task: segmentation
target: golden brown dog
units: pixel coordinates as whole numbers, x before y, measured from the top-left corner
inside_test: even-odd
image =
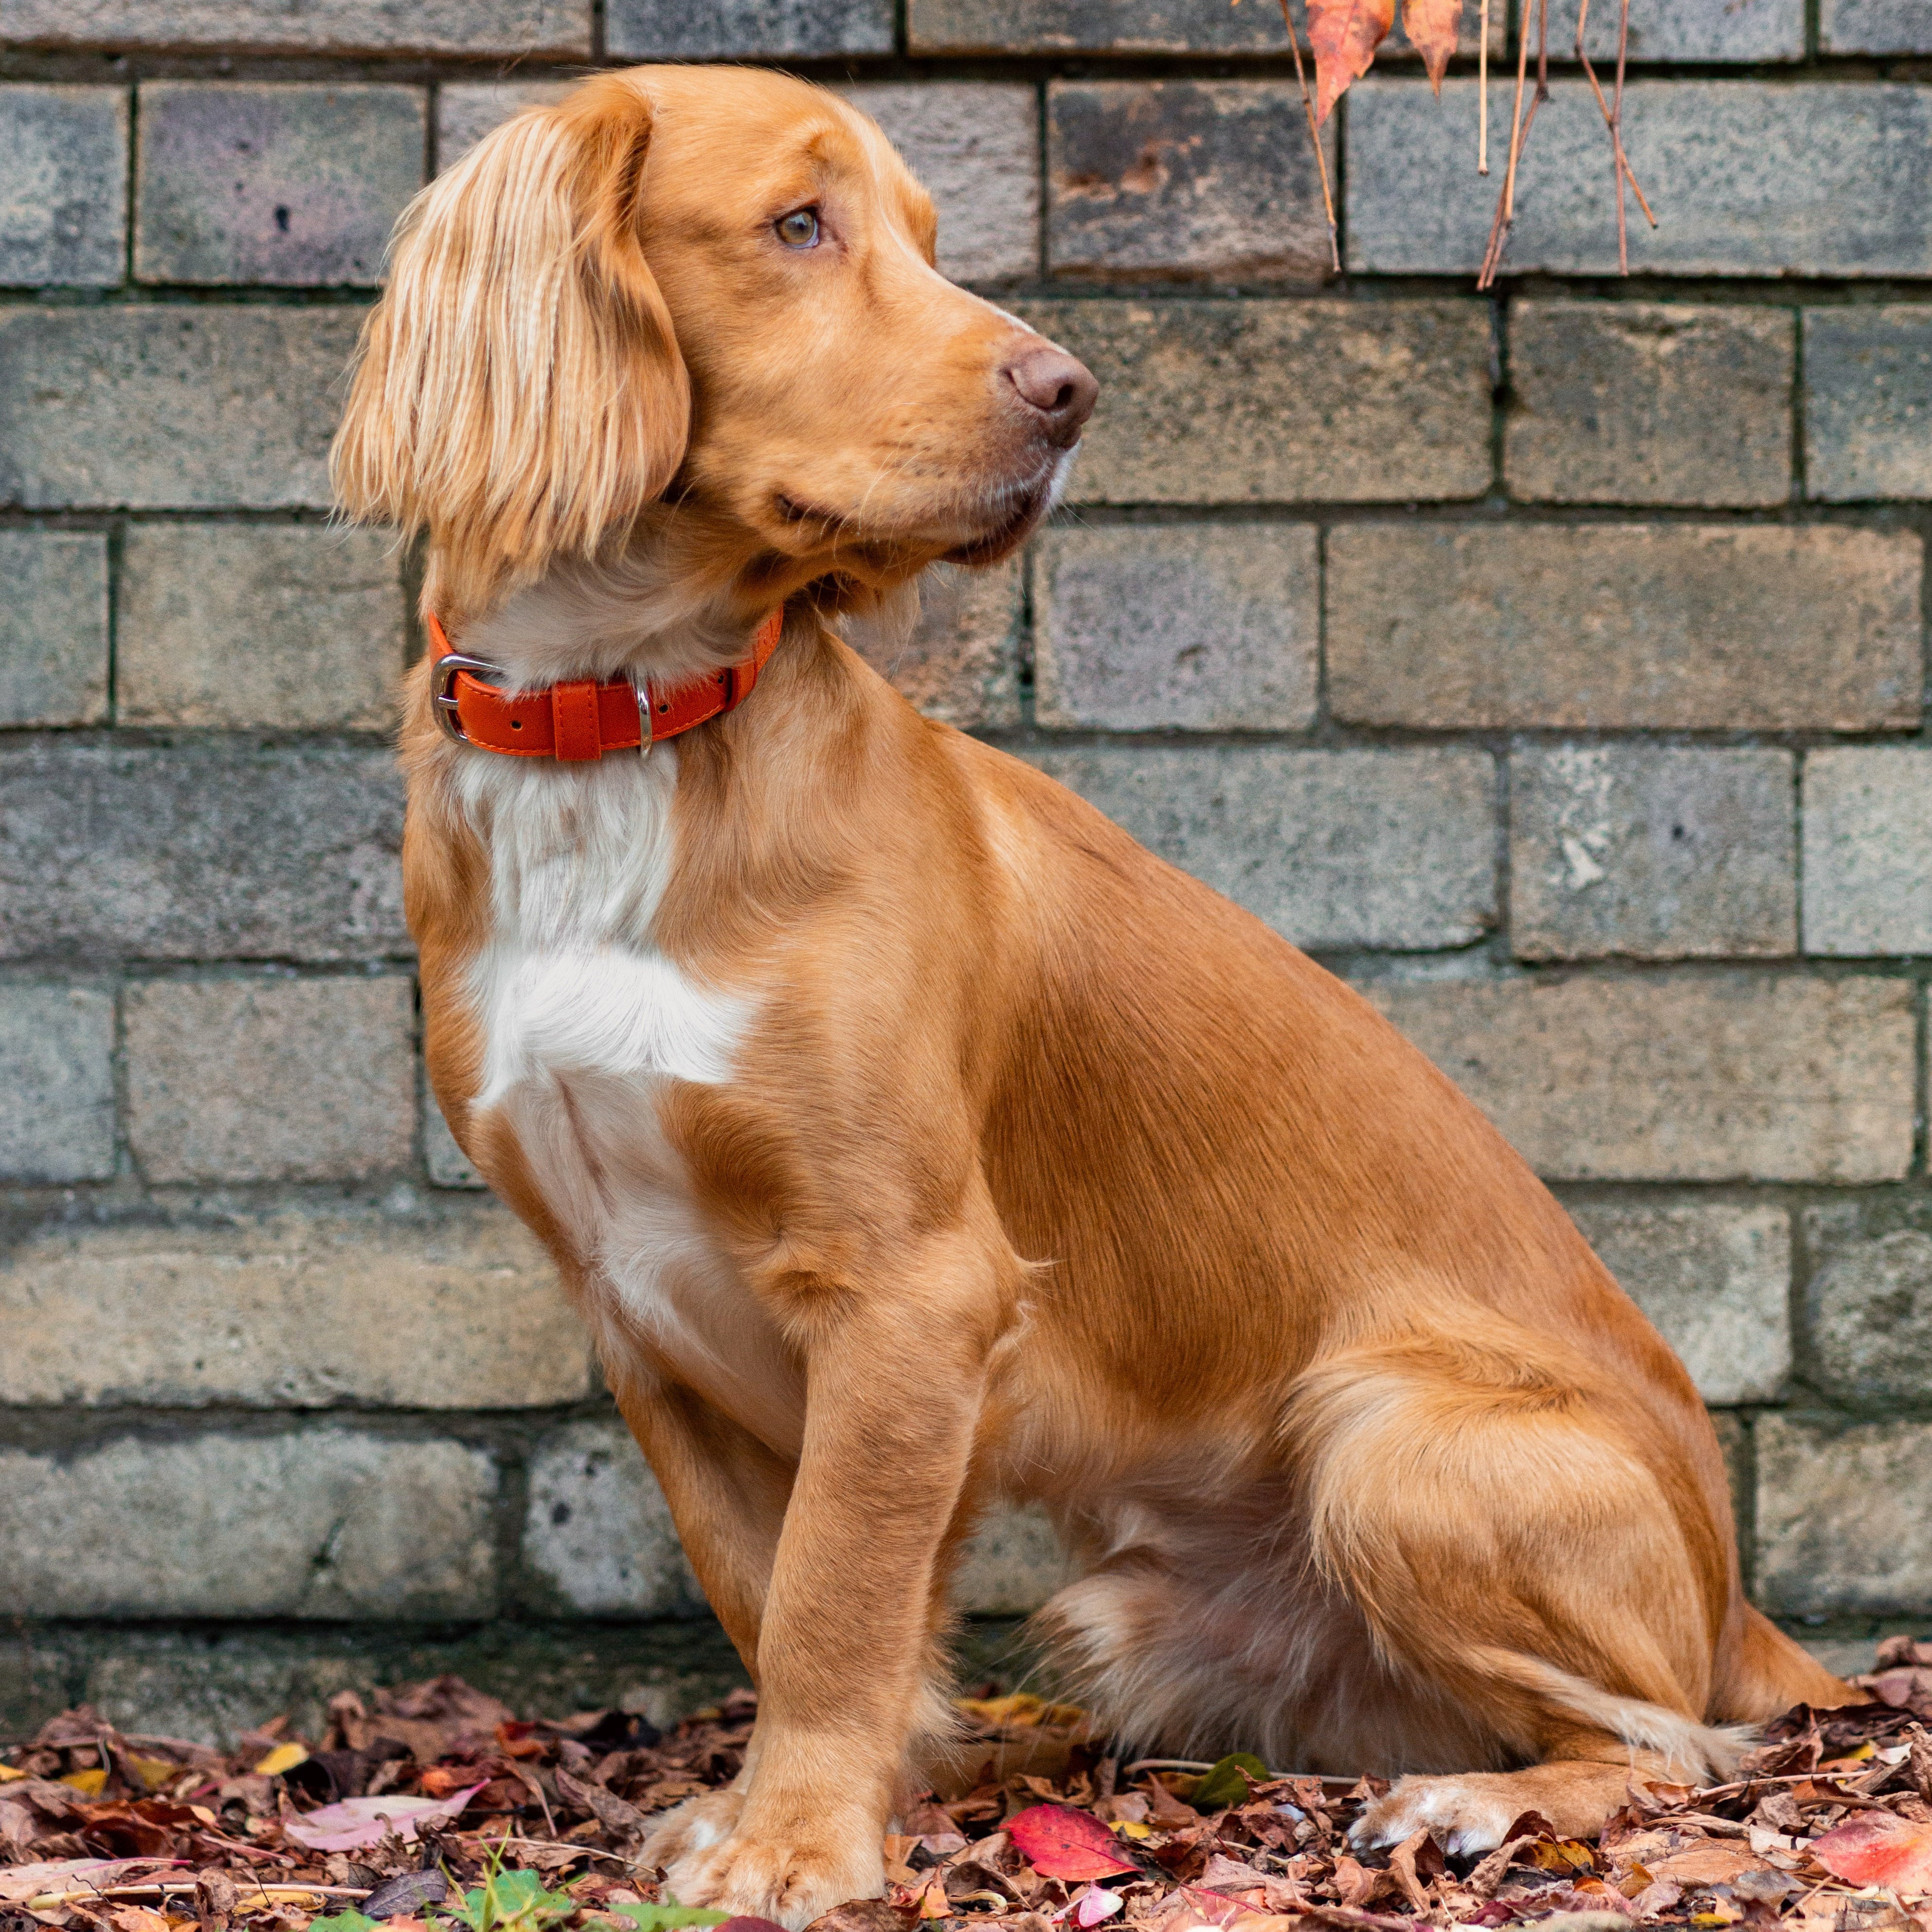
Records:
[[[495,132],[424,194],[404,221],[336,452],[340,494],[352,513],[428,534],[425,610],[513,691],[633,676],[656,698],[733,663],[781,606],[784,635],[748,702],[652,751],[536,759],[450,741],[422,668],[406,723],[408,908],[420,949],[430,1076],[459,1142],[554,1252],[712,1603],[758,1684],[760,1716],[742,1778],[670,1815],[651,1846],[677,1897],[799,1924],[881,1884],[881,1830],[944,1730],[947,1570],[977,1510],[996,1496],[1044,1502],[1086,1572],[1045,1613],[1046,1628],[1102,1720],[1151,1748],[1252,1748],[1294,1768],[1406,1774],[1359,1828],[1370,1844],[1430,1825],[1452,1849],[1487,1847],[1526,1808],[1590,1833],[1638,1771],[1690,1777],[1726,1763],[1734,1724],[1845,1690],[1742,1600],[1719,1450],[1690,1381],[1548,1195],[1471,1105],[1346,986],[1022,764],[919,717],[838,640],[830,616],[889,597],[932,560],[1004,556],[1048,509],[1094,394],[1078,363],[934,272],[932,208],[874,126],[829,93],[766,74],[653,68],[604,76]]]

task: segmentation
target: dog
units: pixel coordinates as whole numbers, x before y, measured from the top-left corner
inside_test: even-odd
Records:
[[[946,1744],[946,1579],[978,1514],[996,1497],[1043,1503],[1082,1572],[1040,1619],[1066,1677],[1114,1734],[1191,1756],[1242,1746],[1294,1769],[1394,1777],[1355,1828],[1364,1848],[1431,1828],[1452,1852],[1490,1848],[1525,1810],[1588,1837],[1639,1775],[1694,1779],[1725,1770],[1753,1722],[1852,1694],[1744,1601],[1719,1447],[1689,1378],[1544,1190],[1469,1102],[1348,987],[1022,762],[920,716],[840,640],[855,614],[885,622],[927,566],[1008,556],[1055,502],[1096,390],[1073,357],[935,272],[932,207],[876,127],[832,93],[761,71],[657,67],[606,74],[495,130],[421,195],[399,224],[386,292],[366,323],[333,469],[346,512],[426,538],[427,657],[406,696],[405,890],[420,957],[428,1070],[459,1144],[550,1250],[760,1701],[743,1774],[666,1815],[645,1850],[677,1898],[797,1926],[883,1887],[881,1834]]]

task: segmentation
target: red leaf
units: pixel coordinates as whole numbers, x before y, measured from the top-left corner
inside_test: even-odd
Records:
[[[1882,1886],[1906,1894],[1932,1893],[1932,1825],[1868,1813],[1814,1840],[1807,1849],[1817,1861],[1838,1876],[1855,1886]]]
[[[1316,107],[1318,122],[1324,120],[1352,80],[1367,72],[1378,46],[1393,28],[1396,0],[1306,0],[1308,32],[1317,68]]]
[[[1042,1876],[1069,1880],[1093,1880],[1133,1873],[1138,1868],[1118,1857],[1114,1834],[1090,1814],[1062,1805],[1043,1804],[1030,1808],[1011,1819],[1007,1827],[1012,1844]]]
[[[1403,27],[1408,39],[1423,58],[1434,90],[1439,97],[1440,85],[1448,61],[1456,46],[1463,0],[1403,0]]]

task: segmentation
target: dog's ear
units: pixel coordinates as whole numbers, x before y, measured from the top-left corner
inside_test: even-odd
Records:
[[[365,323],[346,414],[332,454],[338,500],[356,518],[430,532],[448,612],[478,613],[561,556],[592,555],[664,490],[683,459],[690,416],[688,381],[670,317],[640,242],[642,176],[651,133],[650,101],[634,85],[614,76],[591,81],[556,106],[529,110],[490,134],[417,197],[398,226],[386,292]]]

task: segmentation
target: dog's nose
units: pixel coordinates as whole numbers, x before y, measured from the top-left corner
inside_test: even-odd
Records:
[[[1051,344],[1042,343],[1028,349],[1006,365],[1004,371],[1022,402],[1043,419],[1048,440],[1059,448],[1069,447],[1078,437],[1097,399],[1098,384],[1094,376],[1078,359]]]

